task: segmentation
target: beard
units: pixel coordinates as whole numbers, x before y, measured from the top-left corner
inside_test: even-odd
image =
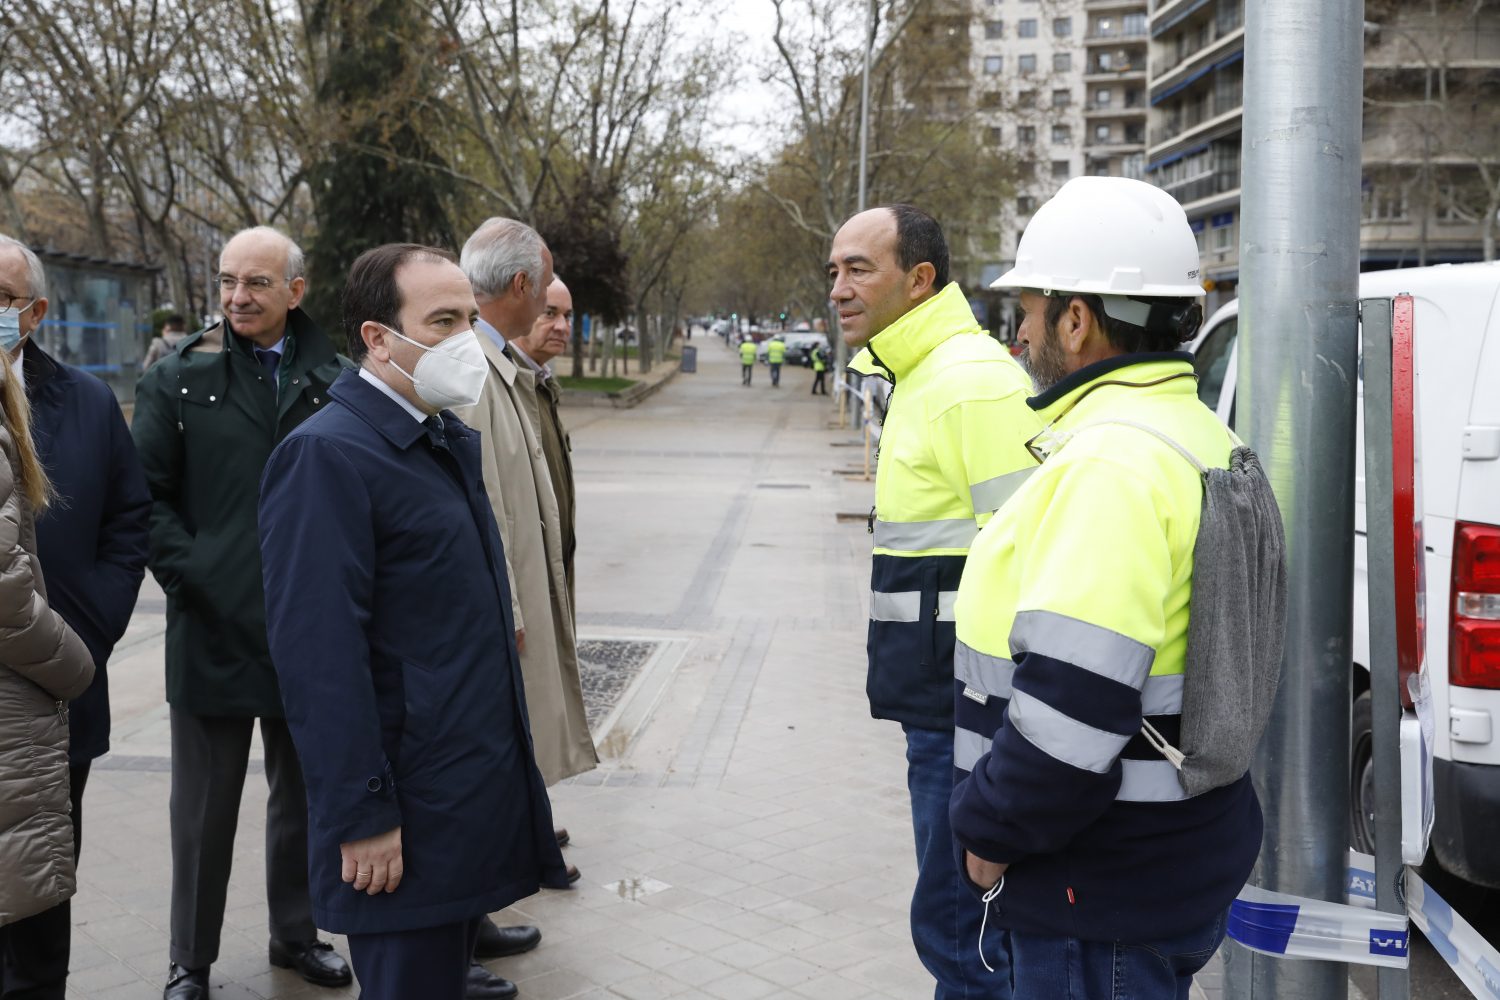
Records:
[[[1038,392],[1046,392],[1067,376],[1066,360],[1060,341],[1055,329],[1047,328],[1040,341],[1029,344],[1021,359],[1023,366],[1030,375]]]

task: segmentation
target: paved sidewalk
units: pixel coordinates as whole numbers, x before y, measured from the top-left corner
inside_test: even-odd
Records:
[[[788,368],[777,391],[760,368],[753,388],[740,388],[738,360],[715,338],[702,340],[698,367],[634,410],[570,410],[579,503],[580,631],[584,638],[654,642],[656,650],[614,712],[602,767],[554,789],[555,818],[573,834],[567,855],[584,873],[573,892],[543,892],[500,916],[543,927],[544,944],[530,955],[489,963],[532,1000],[571,998],[921,998],[933,992],[909,942],[906,909],[914,871],[900,728],[870,720],[863,691],[868,541],[862,518],[872,503],[873,485],[837,473],[860,460],[855,435],[827,428],[830,406],[807,395],[812,373]],[[85,801],[85,835],[70,997],[158,998],[166,965],[168,894],[166,711],[162,703],[162,595],[148,584],[130,635],[111,669],[117,722],[114,753],[96,764]],[[216,999],[330,997],[358,992],[319,990],[265,964],[264,779],[247,780],[222,955],[213,972]],[[838,512],[862,515],[858,522],[839,523]]]

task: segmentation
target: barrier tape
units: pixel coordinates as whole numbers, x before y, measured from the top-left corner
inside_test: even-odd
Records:
[[[1500,951],[1490,944],[1409,866],[1405,872],[1407,914],[1390,914],[1375,910],[1375,881],[1373,857],[1350,851],[1346,884],[1347,903],[1332,903],[1246,886],[1230,907],[1227,935],[1247,948],[1273,957],[1336,961],[1364,965],[1407,969],[1410,955],[1410,925],[1414,923],[1465,986],[1480,1000],[1500,1000]]]

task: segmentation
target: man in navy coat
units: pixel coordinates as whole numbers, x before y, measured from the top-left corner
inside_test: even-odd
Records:
[[[109,750],[110,719],[106,665],[114,646],[126,631],[146,569],[150,494],[126,424],[112,390],[98,378],[48,356],[34,337],[48,311],[45,271],[34,252],[11,237],[0,235],[0,309],[11,309],[15,324],[0,325],[0,347],[22,382],[31,407],[31,432],[38,456],[60,498],[36,522],[37,547],[52,607],[86,644],[95,664],[94,679],[87,691],[69,704],[69,768],[75,860],[82,842],[82,798],[92,761]],[[0,996],[63,997],[70,956],[71,908],[68,901],[5,927],[0,954]]]
[[[360,371],[341,374],[330,390],[332,402],[293,431],[272,455],[263,476],[259,520],[271,652],[308,793],[310,882],[317,925],[346,935],[365,1000],[463,998],[469,958],[481,916],[536,892],[542,879],[564,872],[545,789],[534,761],[501,542],[482,483],[478,435],[445,410],[481,384],[472,380],[474,296],[464,273],[440,250],[400,243],[367,251],[352,266],[341,304],[345,334]]]

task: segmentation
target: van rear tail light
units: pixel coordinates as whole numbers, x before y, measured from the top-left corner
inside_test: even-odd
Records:
[[[1500,689],[1500,526],[1460,523],[1456,526],[1451,598],[1450,679],[1457,686]]]

